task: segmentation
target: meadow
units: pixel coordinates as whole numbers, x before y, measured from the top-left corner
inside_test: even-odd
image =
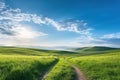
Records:
[[[74,57],[69,59],[71,63],[75,65],[81,69],[85,76],[86,76],[87,80],[120,80],[120,52],[113,52],[111,53],[110,51],[110,53],[98,55],[85,56],[79,57]]]
[[[50,66],[52,66],[57,63],[58,59],[54,57],[43,57],[31,56],[27,57],[29,56],[13,56],[15,55],[11,56],[6,55],[4,56],[5,55],[0,55],[0,80],[41,80],[46,71],[48,70]]]
[[[76,75],[74,70],[71,65],[67,62],[66,63],[66,59],[62,58],[61,58],[57,65],[52,69],[51,70],[47,76],[46,76],[45,80],[76,80]]]
[[[0,47],[0,80],[77,80],[76,72],[72,66],[75,66],[79,68],[85,76],[87,80],[120,80],[120,75],[119,77],[120,71],[120,49],[108,48],[105,49],[100,47],[88,48],[84,48],[81,50],[77,49],[71,52],[69,51],[51,50],[34,49],[30,48],[26,48],[8,47]]]

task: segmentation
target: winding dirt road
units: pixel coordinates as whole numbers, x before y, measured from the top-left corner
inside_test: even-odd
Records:
[[[78,67],[74,66],[72,66],[75,70],[77,76],[77,80],[87,80],[83,73],[82,72]]]

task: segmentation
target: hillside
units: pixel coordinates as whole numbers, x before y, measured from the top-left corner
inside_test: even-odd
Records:
[[[13,47],[2,47],[1,45],[0,50],[0,54],[5,55],[36,55],[36,56],[40,55],[38,56],[43,55],[64,55],[75,54],[75,52],[66,51],[54,50],[49,50],[39,49],[31,48],[27,48]]]
[[[120,80],[120,75],[119,77],[120,71],[120,51],[119,49],[117,50],[108,50],[108,52],[106,53],[97,54],[99,53],[93,53],[96,55],[90,55],[89,57],[87,52],[86,55],[87,56],[82,56],[74,57],[70,58],[71,63],[72,63],[78,67],[79,67],[80,71],[81,69],[85,76],[86,76],[87,80]]]
[[[86,47],[80,48],[76,48],[75,51],[102,51],[115,50],[119,48],[117,48],[105,47],[99,46],[95,46],[93,47]]]
[[[77,48],[72,51],[68,51],[58,50],[47,50],[43,49],[29,48],[14,47],[2,47],[1,45],[0,50],[0,54],[3,55],[24,55],[31,56],[29,55],[34,56],[46,56],[44,55],[51,56],[49,55],[54,56],[79,56],[84,55],[85,56],[90,55],[105,54],[111,52],[116,52],[120,51],[120,49],[118,48],[103,47],[91,47]]]
[[[78,70],[81,70],[81,73],[84,74],[87,80],[120,80],[119,74],[120,74],[119,68],[120,64],[120,49],[104,47],[90,47],[82,48],[80,49],[84,51],[72,52],[68,51],[52,50],[47,50],[31,48],[10,47],[0,47],[0,67],[1,69],[0,74],[3,74],[0,76],[0,80],[38,80],[39,77],[39,80],[76,80],[76,74],[78,75],[73,66],[77,67]],[[102,52],[103,49],[103,54]]]
[[[74,49],[74,51],[82,55],[86,55],[99,54],[107,53],[117,51],[119,51],[120,49],[118,48],[105,47],[101,46],[95,46],[93,47],[88,47],[78,48]]]

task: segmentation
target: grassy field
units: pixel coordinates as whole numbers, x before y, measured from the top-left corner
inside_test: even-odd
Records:
[[[47,56],[45,55],[50,56],[62,56],[62,55],[64,56],[67,55],[65,56],[77,54],[79,53],[67,51],[53,50],[48,50],[40,49],[28,48],[14,47],[0,47],[0,54],[7,55],[21,55],[34,56]]]
[[[80,68],[83,72],[87,78],[87,80],[120,80],[120,51],[115,51],[117,52],[112,52],[104,54],[98,55],[87,56],[77,57],[71,58],[69,59],[71,63],[72,63]]]
[[[43,57],[31,56],[27,57],[29,56],[7,56],[9,55],[5,56],[7,55],[3,56],[5,55],[0,55],[0,80],[41,80],[42,78],[42,77],[49,68],[51,66],[55,64],[58,60],[57,58],[53,57]]]
[[[30,48],[26,48],[8,47],[0,47],[0,80],[42,80],[45,75],[45,80],[76,80],[76,75],[74,69],[71,67],[74,65],[81,69],[83,73],[86,76],[87,80],[120,80],[120,75],[119,77],[120,71],[120,49],[108,48],[94,48],[88,48],[78,49],[74,50],[74,52],[67,51],[51,50],[34,49]],[[46,73],[47,71],[47,75]]]
[[[45,79],[46,80],[76,80],[76,76],[74,70],[71,66],[70,64],[69,66],[69,62],[68,64],[65,59],[61,58],[59,62],[50,72]]]

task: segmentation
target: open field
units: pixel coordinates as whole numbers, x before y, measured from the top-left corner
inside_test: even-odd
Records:
[[[54,50],[46,50],[42,49],[28,48],[14,47],[0,47],[0,54],[7,55],[21,55],[34,56],[47,56],[45,55],[50,56],[63,56],[61,55],[65,56],[66,54],[66,56],[71,55],[75,54],[74,55],[79,53],[68,51]]]
[[[5,56],[1,55],[0,58],[0,80],[35,80],[42,79],[42,77],[49,68],[49,67],[54,65],[59,60],[54,57],[42,57],[30,56],[32,57],[24,56]]]
[[[46,77],[45,80],[76,80],[76,77],[75,72],[71,65],[68,63],[67,63],[65,59],[61,58],[59,62],[50,72]]]
[[[118,49],[103,50],[103,52],[97,53],[98,52],[100,51],[98,50],[94,50],[94,48],[92,48],[84,51],[84,52],[80,51],[69,52],[69,51],[50,50],[35,49],[27,48],[6,47],[0,47],[0,80],[77,80],[76,72],[75,71],[73,67],[74,66],[75,66],[81,70],[84,75],[87,79],[88,80],[120,80],[119,73],[120,75],[120,70],[119,72],[120,66],[120,50]],[[90,52],[90,51],[97,52],[96,53],[92,53]],[[87,52],[85,54],[85,51],[87,51]],[[90,53],[87,53],[88,52]]]
[[[83,72],[87,78],[87,80],[120,80],[120,75],[119,77],[120,73],[120,52],[112,52],[112,53],[97,55],[88,56],[76,57],[69,59],[71,63],[72,63],[80,68]]]

